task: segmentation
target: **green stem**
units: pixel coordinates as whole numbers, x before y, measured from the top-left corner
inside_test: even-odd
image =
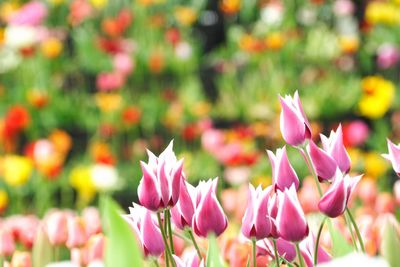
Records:
[[[353,246],[357,252],[358,250],[357,241],[354,234],[352,225],[350,220],[347,214],[345,212],[344,217],[345,221],[347,226],[348,226],[349,232],[350,232],[353,245]]]
[[[323,193],[316,173],[312,164],[311,158],[306,148],[306,145],[303,145],[305,146],[299,148],[302,155],[304,156],[309,169],[316,183],[320,197],[322,197]]]
[[[298,256],[300,267],[305,267],[304,259],[303,258],[300,251],[299,245],[300,244],[296,242],[295,244],[296,250]]]
[[[171,216],[169,208],[164,211],[164,213],[166,220],[168,228],[168,234],[170,245],[171,250],[172,254],[175,254],[173,239],[173,234],[171,222]]]
[[[252,249],[253,263],[253,267],[256,267],[257,266],[256,255],[256,240],[253,236],[252,241]]]
[[[326,216],[322,221],[318,231],[315,245],[314,256],[314,265],[317,265],[318,261],[318,255],[319,243],[321,235],[326,219]]]
[[[189,227],[188,232],[188,233],[193,244],[196,250],[197,254],[199,258],[199,262],[201,262],[202,258],[202,256],[198,245],[194,237],[192,230]]]
[[[153,259],[153,262],[156,267],[160,267],[159,263],[158,263],[157,259]]]
[[[351,222],[352,223],[357,235],[358,239],[362,252],[366,253],[365,252],[365,249],[361,234],[360,233],[359,229],[349,209],[347,208],[349,207],[346,207],[346,211],[348,215]]]
[[[170,266],[169,262],[170,260],[173,262],[173,266],[175,262],[173,261],[172,254],[169,247],[166,236],[164,227],[163,226],[161,218],[160,212],[157,212],[157,217],[159,225],[163,240],[165,247],[165,251],[166,251],[165,255],[165,259],[166,265],[168,267]]]
[[[280,266],[279,261],[279,254],[278,256],[277,246],[276,239],[273,239],[273,244],[275,257],[276,265],[278,267]]]

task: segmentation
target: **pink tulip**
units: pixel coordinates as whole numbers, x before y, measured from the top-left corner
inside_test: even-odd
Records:
[[[360,120],[355,120],[348,123],[343,126],[343,133],[344,143],[345,145],[354,146],[362,145],[368,139],[369,135],[369,130],[368,126],[364,121]]]
[[[322,135],[320,135],[324,151],[332,157],[336,162],[340,170],[345,173],[348,173],[350,169],[351,165],[351,161],[349,156],[344,145],[343,144],[343,137],[342,128],[340,124],[339,126],[336,131],[337,132],[331,131],[329,138],[321,134]]]
[[[274,238],[275,239],[279,238],[279,236],[276,223],[276,219],[278,211],[278,203],[277,194],[271,194],[268,201],[268,217],[272,219],[270,220],[271,224],[270,237]]]
[[[294,244],[281,238],[277,238],[276,241],[278,255],[282,257],[288,261],[288,262],[292,262],[296,257],[296,250]],[[275,258],[275,255],[272,241],[269,239],[262,239],[264,240],[257,241],[257,254],[260,255],[268,255],[273,258]]]
[[[398,145],[393,144],[388,138],[387,142],[388,146],[388,154],[383,154],[382,156],[391,162],[393,168],[397,175],[400,176],[400,144]]]
[[[296,191],[299,187],[299,180],[297,175],[295,171],[291,165],[287,156],[286,147],[285,145],[284,147],[276,150],[276,154],[269,150],[267,151],[272,168],[273,183],[276,189],[283,191],[285,188],[289,188],[293,184],[295,185]]]
[[[179,199],[177,203],[171,210],[172,220],[177,227],[182,230],[186,227],[192,227],[192,223],[193,217],[195,210],[195,205],[194,198],[196,194],[196,189],[192,185],[188,183],[183,179],[181,181]]]
[[[309,228],[303,211],[298,199],[295,187],[293,184],[288,190],[287,188],[282,192],[277,190],[278,204],[278,212],[276,218],[276,223],[279,236],[288,241],[294,242],[298,242],[302,240],[307,237],[309,232]]]
[[[29,252],[21,251],[16,251],[13,255],[11,262],[11,266],[16,267],[30,267],[32,266],[32,262],[31,255]]]
[[[183,261],[186,267],[204,267],[204,264],[203,259],[201,262],[198,256],[196,251],[194,250],[192,250],[184,254],[183,257]]]
[[[99,234],[92,236],[88,241],[87,245],[88,253],[88,262],[92,262],[98,260],[102,260],[104,255],[105,242],[105,238],[104,235],[100,234]]]
[[[113,59],[113,65],[115,70],[119,73],[124,74],[122,75],[127,75],[131,73],[134,67],[133,61],[129,55],[130,54],[119,53],[115,55]]]
[[[268,215],[268,202],[272,189],[272,185],[263,190],[260,185],[255,189],[253,185],[249,184],[249,194],[247,207],[246,212],[242,220],[242,224],[241,231],[244,236],[250,239],[255,238],[258,240],[266,238],[270,235],[271,229],[271,221]]]
[[[68,238],[66,244],[68,248],[75,248],[83,246],[86,242],[87,240],[87,236],[85,227],[84,222],[82,218],[75,216],[77,217],[72,217],[68,218],[67,228],[68,230]]]
[[[98,209],[94,207],[86,207],[82,212],[82,217],[85,223],[86,227],[87,235],[89,236],[97,234],[101,232],[102,230],[100,214]]]
[[[40,2],[41,1],[31,1],[22,6],[19,11],[18,11],[12,15],[9,22],[13,25],[18,25],[37,26],[41,24],[46,17],[48,12],[45,4]]]
[[[109,73],[102,73],[98,74],[96,81],[96,85],[99,91],[110,91],[114,90],[119,89],[124,85],[125,81],[125,76],[120,73],[116,72],[113,72]]]
[[[314,267],[315,243],[315,237],[310,233],[308,237],[300,243],[300,250],[303,258],[305,262],[308,267]],[[319,245],[317,258],[318,262],[316,263],[321,264],[330,261],[332,257]]]
[[[355,188],[357,184],[360,180],[362,175],[352,178],[348,175],[344,175],[337,171],[333,182],[329,189],[325,193],[320,200],[318,204],[319,210],[326,215],[332,218],[334,218],[342,214],[345,210],[350,197]]]
[[[298,146],[304,143],[306,140],[311,138],[311,128],[307,118],[304,113],[300,99],[297,90],[293,97],[287,95],[283,98],[279,96],[282,109],[280,116],[280,128],[283,138],[285,142],[293,146]]]
[[[338,16],[347,16],[352,15],[352,14],[354,11],[354,5],[352,1],[350,0],[336,0],[334,3],[333,9],[334,13]]]
[[[329,180],[333,177],[334,177],[336,171],[337,165],[336,161],[326,152],[318,147],[311,139],[310,142],[307,148],[309,155],[310,153],[311,161],[313,166],[316,171],[318,178],[320,182],[324,180]]]
[[[55,211],[50,213],[47,217],[45,221],[45,227],[47,235],[49,240],[52,245],[62,245],[66,243],[68,238],[67,224],[68,218],[68,217],[64,212],[60,211]]]
[[[149,255],[158,257],[163,253],[165,249],[161,232],[156,221],[152,216],[151,211],[150,211],[142,206],[133,203],[133,208],[130,208],[130,214],[122,216],[129,223],[136,234],[142,246],[145,255],[149,257]]]
[[[10,231],[4,227],[4,229],[1,229],[0,232],[0,256],[7,257],[12,255],[13,254],[16,247],[14,238],[11,231]]]
[[[393,67],[399,62],[400,58],[400,52],[398,48],[394,45],[389,43],[385,43],[378,47],[377,54],[377,65],[382,69],[387,69]]]
[[[140,203],[147,208],[153,211],[157,211],[157,210],[175,206],[179,198],[181,180],[183,179],[183,159],[177,161],[176,157],[172,149],[174,143],[171,141],[167,148],[162,152],[158,158],[148,150],[149,160],[147,164],[141,161],[141,165],[143,176],[138,187],[138,195]]]
[[[205,237],[210,233],[213,233],[217,236],[224,232],[228,225],[227,219],[221,206],[216,197],[216,193],[218,178],[213,179],[215,180],[209,180],[206,182],[200,182],[197,188],[196,208],[193,220],[193,227],[194,231],[198,236]]]
[[[395,200],[397,205],[400,206],[400,180],[397,180],[394,185],[393,188]]]

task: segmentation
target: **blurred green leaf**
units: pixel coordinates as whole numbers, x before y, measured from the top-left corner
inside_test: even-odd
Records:
[[[220,254],[216,237],[213,235],[208,236],[209,244],[207,255],[207,261],[206,266],[209,267],[225,267],[226,265],[223,261],[220,255]]]
[[[53,253],[54,249],[50,243],[47,236],[44,231],[43,227],[41,226],[38,231],[36,235],[36,238],[33,246],[32,255],[32,266],[35,267],[41,267],[45,266],[49,263],[52,262],[54,256]]]
[[[332,253],[334,257],[340,257],[348,254],[353,251],[353,249],[351,245],[350,245],[342,234],[339,230],[333,227],[332,222],[328,219],[327,223],[328,223],[329,230],[332,241]]]
[[[121,210],[117,204],[109,197],[104,197],[101,201],[103,225],[104,225],[107,238],[105,262],[105,266],[110,267],[116,266],[121,267],[144,266],[142,255],[132,231],[130,227],[121,216]]]
[[[394,225],[394,224],[389,221],[385,224],[384,228],[383,237],[380,250],[382,255],[389,263],[391,267],[400,267],[400,255],[399,251],[400,243],[400,237]],[[395,220],[395,218],[392,219]]]

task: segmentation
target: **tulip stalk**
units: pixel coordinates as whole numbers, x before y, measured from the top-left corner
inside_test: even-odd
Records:
[[[363,242],[362,237],[360,233],[359,229],[348,207],[346,207],[346,212],[351,222],[352,223],[354,228],[360,245],[362,252],[366,253],[365,252],[365,248]]]
[[[160,212],[157,212],[157,216],[158,222],[165,247],[166,252],[165,255],[166,266],[169,267],[170,265],[170,261],[172,262],[172,266],[174,266],[176,265],[174,260],[173,259],[171,251],[169,246],[168,243],[165,231],[165,229],[163,226],[162,219],[161,221],[161,216]]]
[[[278,267],[280,266],[279,261],[279,257],[277,249],[277,244],[275,239],[273,239],[274,254],[275,256],[276,266]]]
[[[254,237],[251,239],[252,243],[252,251],[253,263],[253,267],[254,267],[258,266],[255,264],[257,263],[256,258],[256,238]]]
[[[173,234],[171,222],[171,216],[170,211],[169,209],[165,209],[164,213],[164,217],[166,221],[167,228],[166,228],[168,233],[167,235],[169,238],[170,246],[172,255],[173,254],[175,254],[174,247],[173,238]]]
[[[347,226],[351,235],[351,239],[354,247],[356,252],[357,251],[358,251],[357,241],[354,234],[352,225],[350,220],[347,214],[344,214],[344,218]]]
[[[314,265],[317,265],[318,261],[318,255],[319,243],[321,235],[325,222],[327,218],[328,217],[324,217],[324,218],[321,223],[319,228],[318,231],[316,239],[314,254]]]
[[[320,197],[322,197],[323,193],[315,170],[312,164],[311,158],[306,148],[307,144],[303,144],[305,145],[298,147],[298,148],[303,156],[310,171],[316,183]]]
[[[194,237],[192,230],[189,227],[188,232],[188,233],[192,242],[193,246],[194,246],[200,261],[202,260],[202,256],[198,245]]]
[[[297,241],[295,244],[296,250],[298,257],[300,267],[305,267],[305,265],[303,257],[302,257],[300,249],[299,244]]]

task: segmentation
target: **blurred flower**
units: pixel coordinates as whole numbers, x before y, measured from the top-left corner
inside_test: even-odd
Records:
[[[355,120],[350,122],[343,125],[343,142],[345,146],[356,146],[364,144],[364,142],[368,139],[369,135],[369,130],[368,126],[364,121],[360,120]]]
[[[42,42],[41,46],[41,50],[44,56],[51,59],[54,58],[58,57],[61,53],[63,49],[63,45],[61,41],[59,39],[52,37],[50,37]]]
[[[396,202],[397,206],[400,206],[400,180],[397,180],[394,185],[393,188],[394,195]]]
[[[54,129],[50,134],[48,138],[54,146],[56,151],[57,151],[63,154],[67,154],[70,149],[71,149],[72,145],[72,139],[67,132],[64,131],[59,129]]]
[[[380,45],[377,50],[377,64],[380,68],[385,69],[387,69],[393,67],[399,62],[400,58],[400,51],[398,47],[392,44],[388,43],[383,43],[385,44]]]
[[[181,25],[185,26],[189,26],[193,24],[196,20],[197,18],[197,14],[195,10],[190,7],[186,6],[177,6],[174,11],[174,14],[175,18]]]
[[[157,74],[162,72],[165,66],[165,61],[164,54],[158,51],[153,51],[150,55],[148,60],[149,68],[152,73]]]
[[[119,179],[117,171],[115,167],[110,165],[104,164],[95,164],[95,165],[91,167],[90,172],[94,187],[99,191],[109,191],[114,190],[118,187],[119,181]]]
[[[102,9],[106,7],[108,3],[108,0],[90,0],[90,2],[94,7],[98,9]]]
[[[4,44],[12,48],[16,49],[20,49],[29,47],[36,43],[38,39],[37,29],[33,27],[29,26],[21,25],[22,26],[16,25],[11,25],[6,28],[4,35]]]
[[[283,4],[279,1],[269,1],[271,2],[261,8],[260,15],[262,22],[263,22],[269,26],[275,26],[280,25],[283,19],[284,12],[284,8]]]
[[[28,102],[34,107],[38,109],[44,108],[48,104],[49,100],[49,96],[47,92],[45,90],[33,89],[28,91],[27,96]]]
[[[25,184],[29,179],[33,170],[33,166],[32,162],[29,158],[21,156],[15,155],[6,155],[2,160],[2,175],[6,183],[12,186],[21,186]]]
[[[77,190],[80,199],[87,203],[91,201],[95,195],[96,193],[96,188],[93,181],[91,177],[90,168],[86,166],[77,166],[72,169],[72,170],[69,177],[69,180],[72,187]]]
[[[361,115],[365,116],[372,119],[376,119],[382,117],[389,109],[394,98],[395,89],[395,85],[390,81],[383,78],[379,76],[368,76],[363,79],[361,85],[363,92],[361,99],[359,101],[358,105]]]
[[[2,189],[0,189],[0,214],[1,214],[7,209],[9,201],[9,199],[8,195],[6,191]]]
[[[175,50],[175,54],[177,57],[178,58],[182,60],[187,60],[191,57],[192,53],[192,48],[190,44],[186,42],[180,42],[176,45]]]
[[[32,262],[31,253],[26,251],[16,251],[13,255],[12,257],[11,264],[12,267],[16,266],[17,267],[30,267],[32,266]]]
[[[372,205],[377,202],[376,201],[378,193],[378,191],[377,184],[375,180],[368,178],[363,178],[359,183],[356,190],[357,194],[361,200],[362,200],[364,205]]]
[[[336,16],[347,16],[352,15],[355,9],[355,7],[352,1],[350,0],[337,0],[334,2],[333,9]]]
[[[106,113],[113,112],[121,108],[122,104],[123,104],[123,100],[121,95],[117,93],[96,93],[95,96],[95,101],[97,105],[101,111]]]
[[[77,216],[70,216],[67,221],[67,225],[68,237],[66,242],[66,246],[71,249],[72,248],[79,247],[83,246],[86,242],[88,238],[86,234],[85,227],[85,225],[83,219]]]
[[[79,24],[85,20],[86,18],[90,17],[93,12],[93,10],[90,4],[85,0],[73,0],[70,4],[70,12],[68,16],[68,21],[74,26],[78,25]]]
[[[339,37],[339,44],[343,53],[347,54],[351,54],[355,53],[358,49],[360,44],[359,42],[359,38],[356,36],[347,35],[343,35]]]
[[[45,220],[45,230],[50,243],[54,246],[59,245],[64,245],[66,242],[68,238],[68,231],[67,226],[68,222],[69,214],[58,210],[56,211],[52,211],[48,214],[46,215]]]
[[[378,178],[380,177],[386,172],[387,168],[387,164],[386,161],[376,152],[372,151],[364,154],[364,158],[365,174],[374,178]]]
[[[241,5],[240,0],[221,0],[220,3],[220,8],[225,14],[232,15],[238,12],[239,12]]]
[[[111,165],[115,164],[115,157],[110,147],[107,143],[101,142],[94,142],[90,147],[90,154],[94,161],[98,163],[107,164]]]
[[[142,112],[141,111],[138,106],[129,106],[122,111],[122,120],[126,126],[132,126],[138,124],[140,121]]]
[[[47,8],[45,4],[39,1],[30,1],[22,6],[19,10],[11,15],[9,19],[9,23],[12,25],[20,25],[33,26],[37,26],[42,23],[42,21],[46,18],[47,14]]]
[[[275,33],[268,34],[265,39],[266,48],[269,49],[274,50],[278,50],[282,48],[285,43],[286,39],[284,35],[280,32],[273,32]]]
[[[19,105],[15,105],[8,109],[8,110],[5,116],[4,122],[4,126],[3,130],[6,137],[11,137],[17,134],[18,134],[28,126],[30,122],[30,116],[28,112],[25,107]]]
[[[123,74],[119,72],[113,72],[107,73],[103,72],[103,73],[98,74],[96,81],[96,85],[99,91],[110,91],[114,90],[119,89],[123,86],[125,82],[125,78]]]
[[[383,1],[372,1],[368,3],[368,4],[365,11],[365,18],[368,23],[373,24],[377,24],[381,23],[391,25],[395,25],[400,23],[400,7],[388,1],[389,2]]]
[[[109,17],[104,19],[102,23],[102,28],[103,32],[104,32],[110,36],[115,38],[121,36],[131,24],[132,20],[132,16],[131,12],[127,9],[122,9],[117,15],[114,19]]]
[[[134,64],[129,54],[119,53],[115,55],[113,59],[113,65],[115,70],[119,73],[124,74],[122,75],[127,75],[131,73],[134,67]]]

